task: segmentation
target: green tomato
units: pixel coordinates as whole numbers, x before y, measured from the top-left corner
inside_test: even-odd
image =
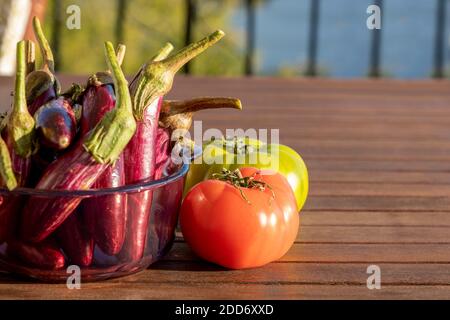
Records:
[[[194,159],[186,178],[185,189],[185,193],[190,190],[193,186],[201,181],[214,178],[214,174],[221,173],[224,168],[231,171],[243,167],[255,167],[260,169],[273,170],[279,172],[286,178],[293,190],[297,201],[297,205],[299,210],[303,207],[307,197],[309,184],[307,168],[303,160],[297,152],[289,147],[284,145],[272,144],[267,145],[257,140],[245,138],[246,139],[226,139],[212,141],[203,145],[203,154],[198,158]]]

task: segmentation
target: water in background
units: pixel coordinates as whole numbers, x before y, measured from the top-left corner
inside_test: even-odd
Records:
[[[436,0],[385,0],[382,15],[382,67],[383,75],[398,78],[427,78],[432,74],[435,28]],[[366,28],[367,7],[375,2],[368,0],[322,0],[320,7],[320,18],[318,52],[318,61],[319,71],[324,75],[336,77],[366,77],[368,72],[371,31]],[[257,8],[257,74],[276,74],[283,70],[300,70],[305,67],[306,60],[309,25],[309,12],[310,0],[270,0]],[[245,15],[241,10],[233,19],[233,24],[243,29],[245,25]],[[445,57],[448,61],[450,44],[448,40],[445,44]],[[450,4],[447,4],[447,17],[450,17]],[[450,27],[450,19],[447,19],[446,30]]]

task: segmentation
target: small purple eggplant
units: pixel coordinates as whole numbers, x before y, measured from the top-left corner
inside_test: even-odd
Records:
[[[55,77],[53,53],[45,36],[38,18],[34,16],[33,21],[33,30],[41,51],[43,58],[43,66],[38,70],[31,69],[26,78],[26,99],[29,111],[31,115],[34,115],[37,109],[41,106],[54,99],[58,96],[60,89],[59,81]]]
[[[39,141],[42,145],[52,149],[61,150],[65,149],[70,146],[76,134],[77,128],[75,113],[67,100],[61,97],[59,99],[53,100],[42,106],[36,111],[35,116],[36,127],[38,135]]]

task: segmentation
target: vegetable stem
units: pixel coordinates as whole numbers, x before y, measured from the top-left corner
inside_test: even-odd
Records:
[[[50,46],[43,32],[40,21],[36,16],[34,17],[33,18],[33,29],[35,33],[39,46],[43,56],[44,64],[43,68],[46,69],[52,73],[54,73],[54,59],[52,51]]]
[[[17,43],[16,60],[16,73],[15,82],[14,105],[14,111],[23,112],[27,112],[27,109],[25,95],[25,80],[26,68],[25,45],[25,41],[21,41]]]
[[[235,109],[242,110],[242,105],[240,100],[235,98],[219,97],[204,97],[187,100],[165,100],[162,105],[161,114],[165,116],[170,116],[178,114],[192,112],[196,112],[202,110],[210,109],[229,108]]]
[[[220,97],[216,98],[212,97],[205,97],[182,101],[163,101],[159,122],[160,126],[167,128],[171,131],[178,129],[184,129],[189,130],[191,126],[192,122],[193,113],[202,110],[210,109],[229,108],[242,110],[242,105],[240,99],[230,98],[224,98]]]
[[[275,194],[271,186],[265,182],[260,180],[256,180],[255,177],[256,173],[251,176],[243,177],[243,176],[239,169],[233,171],[223,168],[221,173],[215,173],[211,176],[215,179],[226,182],[238,189],[243,199],[249,204],[251,203],[246,196],[242,188],[257,189],[263,192],[267,189],[269,189],[272,195],[271,201],[275,199]]]
[[[117,48],[117,52],[116,54],[118,65],[121,66],[123,62],[125,56],[126,50],[126,46],[122,44],[119,44]]]
[[[145,109],[156,99],[166,94],[172,87],[174,77],[177,71],[185,64],[217,42],[225,35],[223,31],[219,30],[199,41],[189,45],[181,50],[176,54],[160,61],[156,61],[152,60],[146,64],[140,72],[139,76],[135,79],[130,87],[131,94],[133,98],[134,115],[138,121],[142,120]]]
[[[167,42],[156,54],[156,55],[151,58],[151,62],[160,61],[164,59],[169,56],[169,55],[173,50],[174,49],[173,45],[169,42]]]
[[[36,59],[35,44],[34,42],[30,40],[26,40],[25,42],[26,62],[27,66],[26,67],[26,75],[30,74],[31,72],[35,71],[36,65]]]
[[[16,68],[15,89],[13,105],[12,111],[7,125],[7,129],[13,142],[15,152],[22,158],[27,158],[34,152],[34,145],[35,123],[34,119],[29,112],[26,101],[25,86],[26,61],[25,52],[25,41],[20,41],[17,45],[17,58],[16,56],[17,63]]]
[[[43,57],[44,64],[42,68],[29,73],[26,79],[26,95],[28,104],[32,114],[43,104],[55,97],[60,93],[60,84],[54,74],[54,64],[53,53],[43,32],[39,19],[35,16],[33,19],[33,31],[38,42],[41,53]],[[47,96],[50,98],[43,101],[39,101],[42,96]]]
[[[226,35],[222,30],[216,30],[216,31],[199,41],[191,44],[181,50],[176,54],[168,58],[163,61],[164,67],[171,71],[173,73],[175,73],[188,62],[203,52],[208,48],[216,43]]]

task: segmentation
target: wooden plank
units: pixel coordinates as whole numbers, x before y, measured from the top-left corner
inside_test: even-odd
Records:
[[[322,263],[272,263],[260,268],[254,268],[250,274],[247,270],[227,270],[215,265],[200,261],[188,261],[182,264],[174,261],[162,261],[154,264],[146,271],[130,276],[108,280],[107,284],[120,283],[127,286],[137,283],[157,284],[162,283],[184,283],[188,284],[197,283],[273,284],[330,284],[365,285],[368,276],[366,272],[369,264],[339,264],[341,265]],[[450,281],[450,272],[438,264],[379,264],[382,276],[382,285],[448,285]],[[14,278],[7,274],[0,274],[0,287],[7,284],[26,283],[27,281]]]
[[[347,244],[303,244],[294,244],[288,253],[279,260],[282,262],[302,262],[315,263],[319,262],[326,263],[427,263],[450,263],[450,244]],[[175,243],[173,248],[164,259],[167,261],[191,261],[199,259],[192,252],[185,243]]]
[[[384,172],[405,172],[409,173],[424,172],[439,172],[446,173],[450,172],[450,162],[446,161],[434,161],[412,160],[408,161],[398,160],[387,160],[383,161],[377,160],[361,160],[347,159],[343,160],[335,159],[328,159],[305,157],[304,158],[309,169],[315,173],[324,170],[349,171],[368,171],[372,173],[376,172],[376,174]]]
[[[395,184],[385,183],[381,184],[363,183],[333,182],[316,182],[310,185],[310,196],[403,196],[426,197],[446,197],[450,196],[450,184],[446,185],[405,184]]]
[[[245,270],[226,270],[214,265],[201,261],[182,264],[171,261],[163,261],[155,264],[148,271],[138,275],[121,279],[110,280],[111,282],[136,283],[184,282],[189,283],[229,283],[270,284],[281,283],[288,284],[292,283],[301,284],[344,284],[351,285],[366,284],[368,264],[342,264],[312,263],[272,263],[260,268],[256,268],[250,273]],[[450,271],[440,264],[379,264],[381,272],[383,285],[450,285]]]
[[[404,226],[361,226],[357,225],[349,226],[333,226],[327,225],[321,226],[301,225],[297,238],[297,243],[333,243],[337,244],[342,243],[421,243],[450,244],[450,226],[445,226],[435,225],[430,227]]]
[[[401,159],[406,160],[437,160],[446,161],[450,160],[450,147],[443,145],[442,147],[430,145],[416,146],[399,142],[397,145],[388,143],[384,145],[380,142],[368,142],[363,145],[355,142],[331,143],[324,142],[315,144],[296,139],[281,137],[280,141],[284,144],[290,145],[301,154],[307,157],[318,157],[316,156],[326,157],[329,159],[345,159],[352,158],[356,160],[397,160]]]
[[[186,78],[182,76],[177,76],[175,84],[180,88],[175,88],[174,92],[190,89],[196,94],[210,90],[211,88],[226,91],[224,92],[233,91],[247,92],[256,97],[271,93],[273,97],[283,96],[287,93],[326,93],[330,95],[337,93],[345,93],[347,97],[366,95],[375,95],[380,97],[393,95],[396,96],[402,95],[411,97],[430,96],[449,97],[448,87],[449,85],[449,80],[439,81],[430,80],[424,81],[419,80],[409,81],[401,81],[390,79],[385,79],[379,82],[371,80],[361,79],[354,80],[330,79],[320,78],[322,79],[288,78],[283,79],[266,77],[252,77],[251,79],[227,77],[216,77],[213,84],[209,77],[204,77]],[[189,85],[185,84],[189,81]]]
[[[18,286],[0,286],[0,296],[6,299],[47,299],[197,299],[201,300],[208,299],[217,299],[222,300],[239,298],[248,300],[261,299],[356,299],[450,299],[450,287],[446,285],[424,285],[382,286],[380,290],[370,290],[364,285],[319,285],[283,284],[274,285],[256,284],[231,284],[215,283],[211,284],[197,283],[187,285],[183,283],[154,283],[150,286],[146,283],[134,283],[129,286],[119,283],[88,283],[82,285],[82,290],[69,290],[63,285],[51,285],[51,289],[47,286],[32,284],[22,284]]]
[[[394,142],[405,141],[410,143],[415,137],[420,142],[426,142],[431,140],[435,135],[438,139],[434,142],[446,142],[445,139],[448,135],[449,128],[444,124],[410,123],[405,123],[401,125],[383,125],[375,122],[355,123],[346,123],[334,124],[329,121],[303,123],[292,118],[284,120],[277,118],[275,114],[268,117],[261,117],[250,118],[246,117],[243,121],[238,119],[239,115],[229,115],[230,110],[224,111],[221,110],[212,115],[199,114],[195,116],[194,121],[202,121],[203,128],[216,128],[222,131],[227,129],[242,128],[253,128],[278,129],[283,128],[280,133],[282,139],[296,138],[301,141],[317,138],[328,138],[341,141],[343,137],[352,140],[358,139],[361,143],[366,137],[368,141],[387,141]],[[327,130],[332,131],[327,136]],[[336,131],[340,132],[335,134]]]
[[[229,123],[248,114],[249,116],[238,121],[244,123],[259,121],[263,120],[268,121],[278,120],[278,125],[282,125],[287,123],[297,125],[297,127],[322,124],[332,124],[337,127],[344,127],[348,124],[354,124],[360,127],[366,124],[382,123],[386,127],[400,126],[423,125],[428,126],[432,124],[438,128],[445,127],[445,123],[449,117],[448,113],[446,114],[434,116],[419,116],[407,114],[406,108],[403,115],[354,115],[346,113],[337,114],[332,107],[321,114],[312,114],[304,113],[298,106],[296,111],[288,112],[284,111],[270,110],[258,110],[258,108],[252,108],[243,106],[243,111],[211,111],[196,115],[200,119],[225,122]],[[274,115],[268,119],[267,114]],[[223,116],[218,117],[217,114],[225,114]]]
[[[392,211],[450,211],[450,197],[423,197],[391,196],[385,196],[381,197],[377,196],[310,196],[306,202],[305,209],[324,210],[360,210],[375,211],[379,210],[383,211],[387,210]]]
[[[450,184],[450,173],[444,172],[387,172],[356,171],[316,170],[315,170],[310,173],[310,179],[312,183],[317,182],[356,182],[387,183],[396,183],[429,184]]]
[[[379,224],[368,224],[370,219],[366,220],[361,224],[353,223],[351,220],[343,223],[341,218],[338,223],[327,223],[328,221],[321,219],[319,224],[304,224],[304,218],[316,214],[310,211],[304,214],[300,212],[301,218],[300,228],[295,243],[298,244],[433,244],[437,245],[446,244],[450,244],[450,226],[435,223],[427,226],[404,225],[386,220]],[[184,242],[180,231],[176,240],[179,244]],[[449,220],[450,213],[447,213],[447,220]],[[340,212],[335,215],[339,216]]]
[[[362,103],[358,105],[356,103],[346,104],[338,101],[336,104],[331,105],[328,100],[334,100],[335,96],[312,95],[314,96],[302,96],[302,100],[294,104],[293,100],[289,104],[283,105],[282,109],[283,113],[289,113],[297,115],[299,111],[298,119],[302,120],[304,115],[321,115],[325,117],[329,116],[328,113],[332,110],[336,115],[345,116],[382,116],[387,118],[394,116],[406,118],[421,118],[432,119],[441,116],[449,116],[449,108],[443,103],[439,103],[441,100],[434,98],[434,107],[424,107],[424,104],[430,101],[430,97],[426,96],[426,101],[418,100],[414,98],[410,101],[405,101],[402,97],[394,106],[383,104],[384,100],[389,99],[385,97],[373,100],[369,103]],[[243,106],[244,110],[248,108],[254,111],[261,111],[268,112],[280,109],[275,105],[266,101],[265,103],[256,105],[252,104],[247,104]],[[361,96],[355,96],[351,101],[357,101],[362,100]]]
[[[431,149],[422,151],[418,149],[416,150],[405,150],[392,148],[386,149],[381,148],[377,149],[373,149],[369,147],[365,148],[357,149],[356,148],[339,151],[339,148],[326,148],[319,146],[310,147],[306,148],[299,146],[297,142],[290,143],[289,140],[281,139],[282,143],[290,146],[305,158],[312,157],[316,158],[320,157],[330,159],[335,159],[342,160],[350,158],[363,161],[368,160],[372,161],[379,160],[377,161],[390,160],[401,160],[405,161],[412,160],[450,161],[450,150],[446,151],[441,149]]]
[[[450,227],[450,212],[426,212],[428,211],[418,212],[390,211],[312,211],[302,210],[301,215],[301,222],[302,226],[342,226],[346,225],[355,226],[388,226],[392,227],[401,226],[443,226]]]
[[[337,127],[346,125],[356,123],[360,126],[369,123],[373,123],[380,122],[387,126],[399,126],[425,123],[440,126],[445,126],[446,122],[448,123],[449,115],[443,116],[427,117],[425,116],[421,117],[409,114],[399,115],[360,115],[338,114],[334,113],[332,108],[327,113],[319,114],[304,114],[300,112],[286,112],[283,108],[283,112],[277,112],[273,110],[273,120],[279,121],[279,125],[286,123],[300,124],[304,123],[317,124],[332,124]],[[232,112],[228,111],[226,119],[222,118],[221,121],[232,121],[239,118],[244,114],[251,114],[250,118],[241,120],[244,121],[249,120],[254,121],[267,120],[267,112],[258,112],[257,108],[248,110],[244,109],[240,112],[236,111]],[[217,111],[215,113],[217,116]]]

